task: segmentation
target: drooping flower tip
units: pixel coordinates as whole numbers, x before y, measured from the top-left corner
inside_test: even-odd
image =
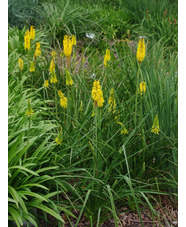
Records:
[[[159,123],[158,116],[156,113],[156,117],[155,117],[151,131],[152,132],[158,135],[159,135],[160,128],[159,127]]]
[[[63,136],[62,131],[62,127],[56,139],[55,138],[55,143],[56,141],[57,145],[61,145],[62,144]]]
[[[31,60],[30,67],[30,72],[34,72],[35,70],[34,62],[32,61]]]
[[[69,86],[69,85],[73,85],[73,81],[71,76],[68,70],[65,68],[66,76],[66,85]]]
[[[126,135],[124,134],[128,134],[128,130],[126,128],[123,124],[124,123],[118,122],[116,123],[119,124],[122,126],[121,130],[121,134]]]
[[[112,88],[110,93],[109,102],[109,111],[113,110],[114,111],[116,107],[116,105],[114,93],[114,89]]]
[[[28,115],[29,118],[34,112],[32,109],[30,101],[30,99],[28,99],[28,104],[27,109],[25,114]]]
[[[57,78],[55,72],[51,74],[50,82],[53,83],[57,83]]]

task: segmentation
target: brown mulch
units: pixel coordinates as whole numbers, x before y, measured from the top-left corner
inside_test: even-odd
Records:
[[[146,209],[144,209],[141,213],[142,220],[145,227],[177,227],[178,225],[178,210],[172,206],[171,202],[167,196],[162,196],[161,209],[158,205],[153,207],[156,211],[158,215],[158,217],[153,216],[155,217],[152,218],[152,214],[150,210]],[[131,212],[129,208],[120,208],[122,209],[118,209],[118,215],[120,222],[120,224],[118,221],[118,226],[121,227],[125,226],[128,227],[140,227],[141,225],[139,216],[137,212]],[[43,227],[58,227],[56,219],[52,216],[47,214],[48,221],[47,224],[44,220],[40,220],[40,226]],[[90,223],[88,219],[83,215],[82,216],[79,223],[78,222],[78,227],[90,227]],[[102,227],[115,227],[115,223],[113,218],[111,218],[104,222],[101,226]],[[67,218],[62,213],[62,217],[66,222],[65,227],[71,227],[71,226]],[[73,218],[69,218],[72,224],[72,226],[75,226],[77,219]],[[79,215],[79,213],[74,213],[74,214],[77,218]],[[39,214],[42,215],[42,213]]]

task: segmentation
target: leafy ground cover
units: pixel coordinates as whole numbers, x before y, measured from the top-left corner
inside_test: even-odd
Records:
[[[158,1],[143,1],[139,4],[135,1],[96,1],[94,5],[92,1],[55,1],[51,3],[46,1],[33,2],[33,8],[18,2],[10,1],[9,8],[9,30],[8,39],[9,63],[8,67],[9,135],[9,174],[9,222],[14,221],[18,227],[26,220],[36,226],[51,224],[51,216],[56,226],[79,226],[83,223],[88,226],[132,226],[129,220],[133,220],[134,224],[142,226],[171,225],[177,225],[177,174],[178,112],[177,27],[177,2],[167,0],[161,1],[161,8]],[[168,215],[165,211],[168,203]],[[133,216],[126,219],[129,214]],[[165,197],[167,202],[163,203]]]

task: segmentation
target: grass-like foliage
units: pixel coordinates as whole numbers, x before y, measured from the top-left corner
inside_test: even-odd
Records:
[[[47,223],[47,213],[55,217],[58,222],[59,226],[64,226],[65,220],[71,217],[77,218],[76,227],[83,214],[90,220],[90,226],[99,226],[112,216],[115,222],[115,227],[119,225],[118,213],[119,207],[127,207],[131,210],[138,212],[142,227],[141,210],[147,207],[151,210],[152,217],[159,217],[153,206],[161,206],[160,195],[169,195],[173,204],[177,204],[177,157],[178,119],[177,34],[177,25],[168,23],[177,17],[170,7],[171,18],[165,14],[167,0],[160,11],[154,2],[148,5],[148,14],[144,11],[137,11],[132,1],[113,1],[113,9],[105,5],[105,1],[101,1],[93,6],[88,1],[83,5],[80,0],[74,2],[74,8],[70,1],[55,1],[51,4],[46,2],[40,2],[40,8],[35,8],[40,17],[44,24],[33,32],[31,28],[24,26],[21,30],[16,27],[9,27],[9,184],[9,221],[14,220],[19,227],[26,220],[39,227],[39,218],[34,209],[41,210]],[[121,18],[117,18],[115,10],[121,14]],[[144,34],[145,38],[138,38],[139,34]],[[78,211],[78,216],[74,216],[73,211]],[[108,7],[106,12],[101,7]],[[87,11],[83,11],[83,7],[87,7]],[[127,29],[123,33],[121,27]],[[101,15],[106,19],[102,21]],[[92,29],[97,25],[96,31]]]

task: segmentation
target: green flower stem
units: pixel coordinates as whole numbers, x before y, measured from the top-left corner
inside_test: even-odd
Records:
[[[95,144],[96,144],[95,148],[95,152],[94,167],[94,177],[97,177],[98,173],[97,170],[98,164],[97,160],[98,162],[98,158],[97,145],[97,139],[98,125],[98,106],[95,106],[94,104],[95,116],[95,134],[94,132],[95,136],[94,134],[95,138]]]
[[[58,117],[57,110],[57,92],[56,91],[57,89],[56,84],[54,88],[55,92],[55,103],[56,115],[56,119]]]
[[[31,122],[30,117],[29,115],[29,120],[28,133],[27,142],[27,146],[29,144],[30,130],[30,126]],[[27,156],[27,150],[25,153],[25,160]]]
[[[135,128],[137,124],[136,120],[137,116],[137,100],[138,96],[139,82],[139,78],[140,64],[139,65],[137,75],[137,82],[136,93],[135,106],[135,113],[134,122]]]

